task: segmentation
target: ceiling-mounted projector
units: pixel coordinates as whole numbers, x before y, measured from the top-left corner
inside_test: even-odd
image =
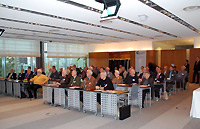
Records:
[[[104,7],[103,12],[101,16],[101,20],[100,21],[110,20],[112,19],[116,19],[118,17],[120,5],[121,5],[120,0],[95,0],[96,2],[103,3],[104,5]]]

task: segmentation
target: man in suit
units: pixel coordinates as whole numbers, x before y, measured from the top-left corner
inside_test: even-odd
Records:
[[[184,66],[182,66],[180,71],[178,72],[176,82],[177,80],[177,88],[181,88],[180,87],[182,83],[183,85],[183,87],[185,90],[185,83],[184,85],[183,82],[183,80],[186,80],[187,74],[188,74],[186,70],[185,71],[186,67]]]
[[[94,90],[95,88],[96,83],[96,79],[92,76],[93,72],[91,70],[87,70],[87,77],[86,77],[81,85],[81,89],[82,88],[85,90]]]
[[[12,79],[16,80],[17,78],[17,76],[15,72],[14,74],[14,69],[10,69],[10,73],[8,74],[6,78],[9,80]]]
[[[75,70],[72,71],[72,76],[68,85],[69,86],[80,86],[81,84],[81,80],[79,76],[77,76],[77,71]]]
[[[133,69],[130,70],[130,75],[126,77],[125,82],[125,84],[129,84],[138,83],[138,81],[139,77],[136,75],[135,74],[135,70]]]
[[[164,66],[163,74],[166,75],[168,72],[168,67],[166,66]]]
[[[24,80],[25,78],[25,76],[24,69],[21,69],[21,71],[18,75],[18,80]]]
[[[71,78],[70,70],[68,68],[67,70],[63,70],[62,72],[62,76],[60,78],[60,83],[58,83],[59,85],[59,87],[67,87],[70,82]]]
[[[25,78],[23,79],[31,80],[29,79],[33,78],[33,72],[32,74],[31,69],[28,69],[26,75],[25,73]]]
[[[51,75],[49,79],[52,80],[60,79],[59,78],[59,74],[56,69],[52,69],[52,71]]]
[[[122,80],[122,76],[118,75],[120,74],[118,70],[115,70],[115,74],[114,72],[115,75],[112,80],[112,83],[115,84],[122,84],[123,78]]]
[[[170,97],[170,95],[169,91],[171,90],[174,83],[175,83],[174,80],[176,80],[177,75],[176,72],[175,72],[173,67],[171,66],[170,65],[169,72],[167,72],[166,76],[165,74],[165,79],[169,80],[173,80],[169,82],[167,82],[166,90],[168,93]]]
[[[156,69],[157,74],[154,78],[154,84],[155,96],[155,100],[158,101],[160,97],[159,92],[161,87],[162,88],[163,87],[161,83],[164,82],[164,77],[165,77],[163,73],[161,73],[161,69],[162,68],[158,67]]]
[[[197,57],[194,65],[193,72],[193,83],[195,83],[195,78],[197,75],[197,83],[196,81],[197,85],[199,82],[200,68],[200,58],[198,57]]]
[[[105,72],[106,70],[107,77],[109,77],[112,81],[113,75],[111,71],[110,73],[110,68],[108,67],[106,67]]]

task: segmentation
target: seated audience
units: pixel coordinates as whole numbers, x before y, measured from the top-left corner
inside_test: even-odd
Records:
[[[156,69],[157,74],[154,78],[154,83],[155,97],[156,101],[158,101],[160,97],[159,92],[160,92],[160,88],[164,87],[162,86],[164,85],[160,84],[164,82],[164,77],[165,77],[163,73],[161,73],[161,69],[162,68],[158,67]]]
[[[135,75],[135,70],[133,69],[130,70],[130,75],[126,77],[128,78],[125,79],[125,84],[129,84],[138,83],[138,77],[139,76]]]
[[[106,72],[105,71],[100,73],[100,78],[97,83],[96,85],[96,89],[99,90],[114,90],[113,84],[111,80],[109,80],[111,79],[106,76]],[[100,105],[101,103],[101,95],[99,94],[97,94],[97,101]]]
[[[185,66],[182,66],[180,71],[178,72],[176,80],[177,82],[177,88],[180,88],[182,83],[184,90],[185,88],[185,84],[183,84],[183,79],[185,81],[187,77],[187,71],[184,70],[186,69]]]
[[[163,74],[166,75],[168,72],[168,67],[166,66],[164,66]]]
[[[24,80],[25,78],[25,76],[24,69],[21,69],[21,71],[18,75],[18,80]]]
[[[31,89],[34,93],[34,98],[37,98],[37,89],[42,87],[40,86],[48,82],[49,78],[45,75],[43,75],[41,69],[38,69],[37,71],[37,75],[31,79],[30,78],[30,82],[34,82],[33,83],[32,85],[29,85],[29,89],[28,90],[29,94],[29,98],[32,98],[33,96],[31,92]]]
[[[59,78],[59,74],[56,69],[52,69],[52,71],[51,75],[49,79],[52,80],[60,79]]]
[[[70,82],[71,78],[70,70],[68,68],[67,70],[63,70],[62,72],[62,76],[60,78],[60,82],[56,84],[60,85],[58,86],[61,87],[67,87]]]
[[[9,80],[12,79],[16,80],[17,79],[17,75],[16,74],[14,71],[14,69],[10,69],[10,73],[8,74],[6,78]]]
[[[31,69],[28,69],[26,75],[25,73],[25,78],[23,79],[27,79],[28,82],[32,77],[33,79],[33,72],[31,72]]]
[[[167,91],[169,96],[172,94],[168,93],[171,91],[173,84],[175,84],[174,80],[176,79],[176,72],[175,72],[173,67],[171,65],[169,69],[170,71],[165,75],[165,79],[170,80],[172,81],[168,82],[167,81],[166,91]]]
[[[150,73],[148,73],[148,72],[145,67],[144,70],[143,77],[138,80],[141,86],[142,85],[150,85],[151,80],[150,79]],[[144,103],[145,97],[148,92],[150,92],[150,90],[148,89],[144,89],[142,92],[142,108],[144,108]]]
[[[81,84],[81,80],[79,76],[77,76],[77,71],[75,70],[72,71],[72,76],[68,85],[69,86],[80,86]]]
[[[93,72],[91,70],[87,70],[87,76],[83,81],[81,85],[81,89],[82,88],[85,90],[94,90],[95,88],[96,83],[96,79],[92,76]]]
[[[109,77],[112,81],[113,75],[111,71],[110,73],[110,68],[108,67],[106,67],[105,72],[106,70],[107,77]]]
[[[123,78],[122,80],[122,76],[119,75],[119,71],[117,70],[116,69],[114,75],[115,75],[112,80],[112,83],[115,84],[122,84]]]

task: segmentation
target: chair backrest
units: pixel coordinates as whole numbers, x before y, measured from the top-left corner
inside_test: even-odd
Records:
[[[136,85],[132,85],[131,93],[132,99],[137,99],[138,97],[139,90],[140,86]]]

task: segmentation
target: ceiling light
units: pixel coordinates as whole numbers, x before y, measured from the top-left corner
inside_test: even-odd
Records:
[[[200,9],[200,6],[189,6],[182,9],[185,11],[194,11]]]
[[[144,14],[142,15],[138,15],[138,16],[141,22],[142,21],[146,21],[148,18],[148,16]]]

